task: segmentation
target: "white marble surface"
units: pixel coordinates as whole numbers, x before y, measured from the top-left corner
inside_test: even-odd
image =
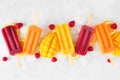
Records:
[[[22,22],[26,25],[21,29],[22,35],[22,37],[24,37],[27,31],[28,25],[33,24],[36,12],[40,12],[40,16],[38,24],[40,26],[43,28],[43,32],[41,37],[42,39],[44,35],[50,31],[47,27],[50,23],[60,24],[61,23],[66,23],[73,19],[77,21],[76,28],[75,26],[72,30],[71,29],[73,37],[75,43],[76,41],[79,30],[81,24],[85,24],[87,21],[88,17],[91,12],[93,13],[93,22],[92,20],[93,25],[103,22],[105,20],[112,20],[120,24],[120,0],[0,0],[0,29],[5,25],[3,24],[14,22]],[[119,80],[120,78],[120,57],[113,57],[114,63],[115,61],[115,65],[114,67],[110,64],[106,62],[107,56],[108,55],[102,55],[100,52],[98,45],[96,44],[93,52],[89,52],[85,57],[80,57],[79,59],[75,60],[74,66],[70,65],[68,60],[60,53],[57,55],[58,61],[57,63],[53,63],[48,59],[41,58],[37,60],[32,56],[21,58],[22,66],[23,67],[19,68],[16,59],[16,57],[12,57],[8,55],[8,52],[4,41],[1,32],[0,35],[0,80]],[[4,62],[1,60],[3,56],[8,56],[9,58],[8,62]]]

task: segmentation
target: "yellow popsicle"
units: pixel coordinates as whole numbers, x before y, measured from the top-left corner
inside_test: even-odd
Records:
[[[60,47],[62,51],[62,53],[68,55],[74,52],[74,47],[71,35],[69,28],[70,27],[66,24],[61,24],[56,26],[56,31],[60,45]]]

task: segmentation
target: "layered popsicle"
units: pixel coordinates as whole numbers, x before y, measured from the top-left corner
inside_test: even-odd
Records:
[[[22,50],[20,46],[19,40],[18,39],[17,34],[14,29],[13,25],[9,25],[9,26],[3,28],[2,31],[3,36],[9,51],[10,55],[14,55],[21,52]]]
[[[56,31],[60,45],[60,47],[62,51],[62,53],[68,55],[74,52],[74,47],[71,35],[69,27],[67,24],[61,24],[56,26]]]
[[[100,48],[102,52],[102,53],[106,54],[104,53],[108,53],[114,50],[114,47],[113,42],[108,29],[107,26],[107,24],[99,24],[95,26],[95,31],[98,43],[99,43],[100,47]]]
[[[30,55],[33,55],[36,50],[38,46],[40,36],[41,32],[41,28],[34,25],[33,25],[29,26],[29,27],[26,37],[23,48],[23,53]]]
[[[89,48],[90,43],[94,30],[91,26],[85,25],[83,25],[79,34],[78,39],[76,44],[75,51],[76,53],[82,55],[86,55],[86,54],[88,50],[88,46]]]

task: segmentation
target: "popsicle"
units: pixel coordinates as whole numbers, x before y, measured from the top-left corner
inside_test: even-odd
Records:
[[[88,25],[83,25],[80,31],[76,45],[75,50],[76,54],[83,55],[83,56],[86,55],[86,54],[88,50],[89,44],[90,46],[90,41],[91,41],[94,30],[90,25],[89,27],[91,20],[92,16],[91,14],[88,21]]]
[[[114,50],[114,47],[113,42],[108,29],[106,24],[99,24],[95,26],[95,31],[98,43],[99,43],[100,47],[101,50],[103,54],[108,53]]]
[[[14,29],[13,25],[8,25],[10,26],[7,26],[2,29],[2,33],[7,46],[9,51],[10,55],[14,55],[21,52],[22,50],[20,46],[19,40],[18,39],[17,34]]]
[[[40,36],[41,32],[41,28],[34,25],[33,25],[29,26],[29,27],[26,38],[24,44],[23,49],[23,53],[31,55],[33,55],[37,48]]]
[[[56,25],[56,29],[55,27],[56,31],[60,45],[60,47],[62,51],[62,53],[68,55],[74,52],[74,47],[71,35],[69,28],[70,27],[66,24],[59,24],[61,25]]]

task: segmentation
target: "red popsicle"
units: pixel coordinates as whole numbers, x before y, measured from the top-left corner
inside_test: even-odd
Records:
[[[79,35],[76,45],[75,50],[76,54],[85,55],[86,55],[86,54],[88,50],[89,44],[90,46],[90,41],[92,37],[94,30],[90,25],[89,27],[91,16],[90,14],[90,19],[88,21],[88,25],[83,25],[79,34]]]
[[[2,33],[7,46],[9,51],[10,55],[15,55],[16,53],[20,53],[22,50],[20,46],[20,44],[18,40],[17,33],[15,31],[13,26],[11,25],[8,26],[2,29]]]
[[[76,44],[75,51],[76,53],[82,55],[86,55],[90,42],[93,32],[94,31],[92,27],[85,25],[83,25],[81,30]]]

